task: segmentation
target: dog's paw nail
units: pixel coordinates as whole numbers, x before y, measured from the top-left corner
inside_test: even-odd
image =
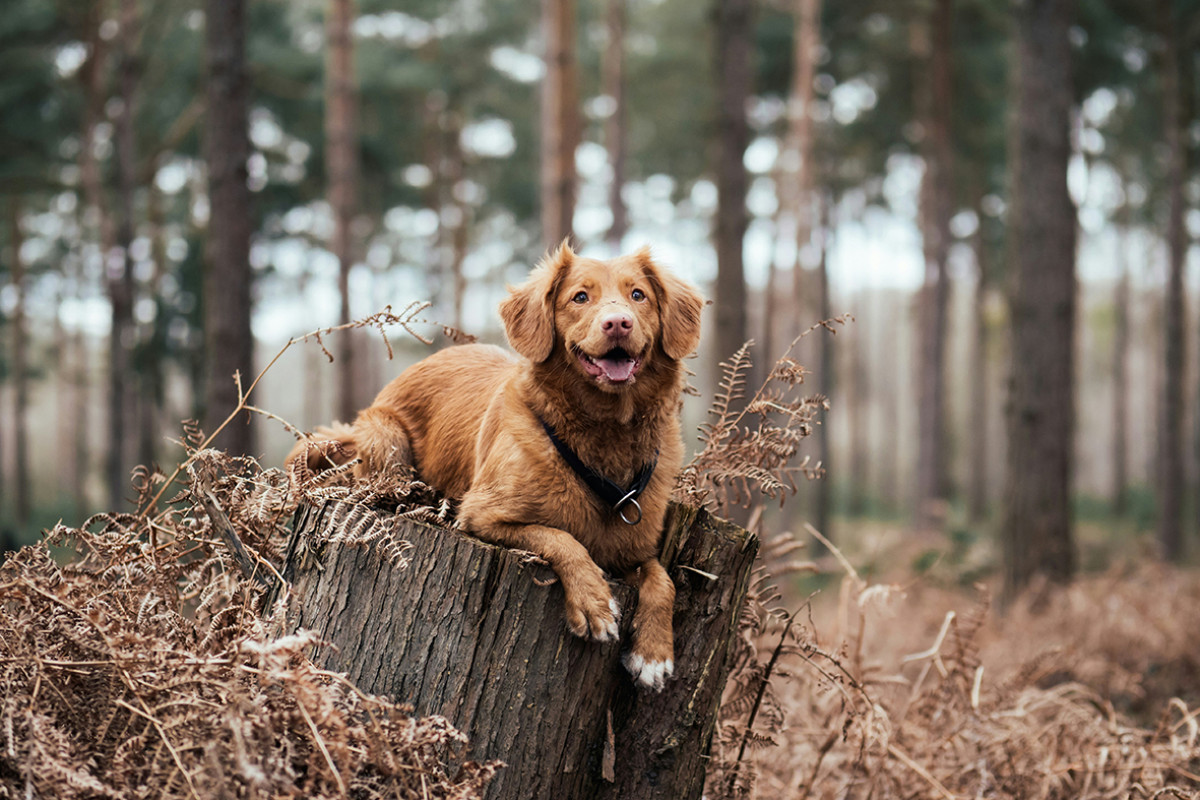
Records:
[[[624,666],[636,680],[640,674],[645,661],[639,654],[630,651],[625,654],[622,659]]]

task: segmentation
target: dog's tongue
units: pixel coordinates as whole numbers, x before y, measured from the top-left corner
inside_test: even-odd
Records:
[[[633,358],[625,357],[602,357],[595,359],[594,363],[600,368],[607,379],[614,382],[622,382],[628,380],[632,374],[636,363]]]

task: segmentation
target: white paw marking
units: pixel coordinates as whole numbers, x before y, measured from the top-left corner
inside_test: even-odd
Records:
[[[605,621],[600,615],[590,618],[584,617],[581,625],[577,627],[568,620],[568,628],[574,634],[582,638],[590,638],[595,641],[602,642],[617,641],[619,636],[620,609],[615,600],[610,597],[609,604],[610,617]]]
[[[640,655],[631,651],[623,656],[623,662],[635,682],[643,688],[660,692],[664,688],[666,679],[673,675],[673,660],[669,659],[665,661],[647,661]]]

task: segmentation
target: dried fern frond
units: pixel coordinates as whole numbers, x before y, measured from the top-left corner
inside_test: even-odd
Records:
[[[189,460],[195,480],[178,505],[156,513],[95,515],[79,528],[57,525],[42,544],[21,550],[0,567],[0,797],[112,798],[289,797],[334,798],[479,798],[499,763],[460,763],[464,738],[442,718],[413,719],[409,709],[361,693],[340,676],[316,668],[307,653],[322,644],[305,631],[281,637],[275,632],[285,599],[262,617],[263,588],[239,573],[195,493],[210,495],[241,543],[258,560],[277,563],[296,496],[292,475],[212,450],[198,450]],[[361,507],[346,499],[345,513],[361,520],[347,528],[350,537],[379,544],[403,562],[406,543],[388,538],[387,524],[368,519]],[[72,547],[79,556],[64,566],[52,559],[47,544]],[[378,499],[381,490],[374,486],[359,497]],[[405,487],[408,496],[422,496],[420,487]]]
[[[807,457],[796,461],[801,442],[819,422],[820,413],[829,409],[828,399],[820,395],[801,396],[797,392],[808,372],[787,354],[807,334],[820,329],[836,332],[835,324],[843,325],[853,317],[845,315],[819,322],[797,337],[769,372],[766,381],[747,399],[746,381],[753,363],[749,354],[754,342],[748,340],[729,360],[721,363],[722,376],[706,421],[700,426],[699,437],[703,446],[679,474],[673,496],[677,501],[705,507],[714,513],[735,506],[748,507],[763,497],[781,502],[797,490],[797,477],[812,479],[824,475],[820,465],[813,466]]]

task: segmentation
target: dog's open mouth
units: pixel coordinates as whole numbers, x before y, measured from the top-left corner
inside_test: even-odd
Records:
[[[622,348],[615,348],[598,357],[592,357],[577,349],[578,357],[585,371],[590,375],[597,378],[603,378],[613,383],[623,383],[629,380],[636,374],[641,365],[641,360]]]

